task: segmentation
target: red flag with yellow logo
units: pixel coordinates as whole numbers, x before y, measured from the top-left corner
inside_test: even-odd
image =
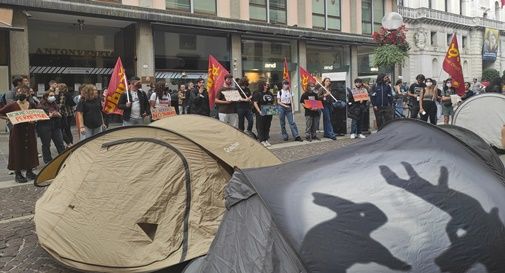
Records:
[[[118,57],[117,61],[114,68],[108,87],[104,105],[103,106],[103,111],[108,114],[115,114],[122,115],[123,111],[118,108],[118,104],[120,97],[127,89],[127,84],[125,70],[122,64],[120,57]]]
[[[209,96],[209,103],[210,109],[214,108],[215,101],[215,97],[217,92],[224,84],[224,77],[229,73],[218,61],[214,56],[210,55],[209,56],[208,76],[207,81],[207,88]]]
[[[286,80],[291,84],[290,76],[288,66],[287,59],[285,56],[283,71],[283,80]]]
[[[457,94],[461,96],[465,94],[464,83],[463,70],[462,70],[460,54],[456,35],[454,33],[452,40],[450,44],[443,63],[443,68],[450,76],[452,80],[452,84],[456,90]]]
[[[301,86],[304,92],[305,91],[306,91],[308,87],[309,83],[314,83],[315,85],[317,81],[316,80],[310,73],[300,66],[299,69],[300,76],[301,80]]]

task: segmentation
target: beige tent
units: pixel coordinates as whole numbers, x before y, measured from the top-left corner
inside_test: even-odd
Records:
[[[224,212],[224,187],[230,178],[234,167],[249,168],[277,165],[281,163],[273,154],[249,137],[235,129],[214,119],[199,116],[185,115],[165,119],[154,123],[150,126],[128,127],[114,129],[77,144],[58,157],[43,169],[35,181],[36,185],[51,185],[37,202],[35,210],[35,223],[40,245],[56,259],[66,265],[79,270],[106,272],[148,272],[164,268],[206,254],[214,237]]]

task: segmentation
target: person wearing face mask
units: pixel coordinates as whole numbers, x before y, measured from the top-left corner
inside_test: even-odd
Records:
[[[38,106],[39,109],[43,109],[49,117],[51,119],[49,120],[38,121],[36,127],[38,136],[40,137],[42,145],[42,154],[43,160],[45,164],[49,163],[52,159],[51,150],[50,152],[51,141],[53,142],[58,152],[58,153],[62,153],[64,150],[63,138],[61,129],[62,117],[55,93],[54,91],[49,91],[44,94],[40,103]]]
[[[421,91],[420,102],[420,110],[421,120],[427,122],[429,117],[431,124],[436,125],[437,121],[437,109],[436,102],[438,94],[437,93],[437,89],[435,85],[433,85],[433,81],[430,77],[425,81],[426,87]]]
[[[362,139],[366,138],[362,133],[362,127],[363,117],[368,106],[369,97],[368,94],[368,86],[363,83],[362,79],[358,78],[354,79],[355,88],[347,90],[348,104],[348,117],[352,119],[351,128],[351,133],[350,138],[354,140],[357,136]]]
[[[150,112],[149,102],[147,96],[144,91],[141,90],[142,84],[141,86],[140,78],[136,77],[132,77],[130,80],[130,87],[128,91],[123,93],[120,98],[118,104],[119,109],[123,110],[123,126],[140,125],[144,125],[144,118],[148,116]]]
[[[470,82],[465,82],[465,93],[461,98],[462,101],[464,101],[469,98],[475,95],[474,91],[471,89],[471,85]]]
[[[456,93],[455,89],[452,85],[452,79],[450,78],[448,79],[447,79],[444,87],[442,91],[442,113],[444,117],[444,123],[445,125],[449,124],[450,118],[450,117],[454,115],[454,111],[451,99],[451,95],[455,95]]]
[[[13,126],[9,136],[9,150],[8,169],[15,171],[15,181],[19,183],[26,183],[28,179],[32,180],[36,178],[36,175],[31,171],[39,165],[37,149],[37,142],[35,134],[35,124],[32,122],[26,122],[13,125]],[[6,119],[7,113],[23,110],[34,109],[37,107],[28,101],[30,90],[28,86],[22,85],[16,89],[16,101],[10,103],[0,109],[0,117]],[[26,172],[26,177],[21,173],[24,169]]]

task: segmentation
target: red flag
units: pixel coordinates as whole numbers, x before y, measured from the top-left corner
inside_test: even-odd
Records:
[[[501,5],[502,9],[505,4],[505,0],[501,0]]]
[[[462,96],[465,93],[463,72],[461,64],[460,54],[457,39],[455,33],[450,44],[443,63],[443,69],[449,74],[452,79],[453,86],[456,90],[458,95]]]
[[[300,76],[301,80],[301,86],[304,91],[306,91],[308,87],[309,83],[317,84],[315,83],[317,82],[316,80],[310,73],[300,66],[299,69]]]
[[[210,55],[209,56],[208,76],[207,83],[207,88],[209,96],[209,103],[210,109],[214,109],[215,97],[217,92],[224,84],[224,77],[229,73],[218,61],[214,56]]]
[[[288,66],[287,59],[285,56],[283,71],[283,80],[286,80],[291,84],[290,76]]]
[[[105,113],[122,115],[123,111],[117,107],[120,97],[125,91],[127,87],[126,77],[125,70],[122,64],[120,57],[118,57],[117,61],[114,68],[108,87],[104,105],[103,110]]]

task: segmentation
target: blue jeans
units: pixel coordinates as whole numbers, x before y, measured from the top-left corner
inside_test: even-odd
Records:
[[[325,105],[323,109],[323,123],[324,137],[331,138],[335,138],[336,136],[333,129],[331,121],[332,107],[331,105]]]
[[[83,140],[91,137],[102,132],[104,130],[102,126],[95,128],[91,128],[85,127],[85,133],[80,135],[80,140]]]
[[[281,132],[284,140],[289,138],[286,128],[285,118],[287,117],[293,138],[295,138],[299,137],[299,134],[296,123],[295,123],[291,107],[287,108],[285,108],[281,106],[279,106],[279,113]]]

